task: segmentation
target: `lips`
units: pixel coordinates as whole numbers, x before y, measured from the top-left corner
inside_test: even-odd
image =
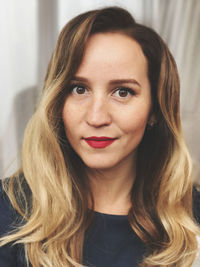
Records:
[[[104,148],[112,144],[116,139],[117,138],[112,138],[103,136],[99,137],[93,136],[91,137],[89,137],[84,139],[87,143],[89,145],[94,148]]]

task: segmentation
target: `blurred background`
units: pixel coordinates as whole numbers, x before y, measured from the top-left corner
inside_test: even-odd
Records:
[[[129,10],[138,22],[145,24],[153,28],[161,35],[168,45],[177,62],[181,80],[181,113],[184,135],[193,159],[195,180],[200,183],[200,147],[199,143],[200,137],[200,23],[200,0],[97,0],[17,0],[0,0],[1,5],[0,16],[0,79],[1,83],[0,90],[0,178],[4,175],[8,176],[17,168],[20,163],[20,159],[21,147],[24,130],[29,119],[35,110],[40,94],[48,62],[55,46],[58,35],[63,26],[73,17],[78,14],[87,10],[105,6],[115,5],[123,7]]]

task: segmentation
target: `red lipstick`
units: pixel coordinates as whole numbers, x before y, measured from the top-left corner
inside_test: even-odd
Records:
[[[116,139],[117,138],[113,138],[102,136],[101,137],[91,136],[92,137],[84,138],[84,139],[88,144],[89,145],[94,148],[104,148],[112,144]]]

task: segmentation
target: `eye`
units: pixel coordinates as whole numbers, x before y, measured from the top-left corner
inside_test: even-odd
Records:
[[[125,87],[120,87],[116,89],[114,93],[114,95],[121,98],[125,98],[131,95],[135,95],[135,93],[132,89]]]
[[[85,94],[87,90],[85,86],[76,84],[72,84],[71,87],[71,92],[75,94],[82,95],[80,94]]]

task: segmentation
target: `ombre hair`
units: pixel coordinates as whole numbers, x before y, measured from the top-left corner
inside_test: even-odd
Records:
[[[88,211],[88,197],[91,193],[84,164],[72,148],[66,138],[62,118],[62,111],[65,100],[69,92],[69,85],[82,60],[85,47],[89,38],[94,34],[111,32],[123,34],[130,37],[139,43],[148,62],[148,77],[151,85],[152,105],[152,112],[155,118],[155,124],[151,127],[147,127],[138,149],[136,166],[137,172],[131,195],[132,206],[129,211],[128,218],[131,227],[145,244],[148,252],[140,266],[145,267],[156,266],[175,267],[189,267],[194,260],[197,250],[197,244],[196,237],[199,233],[199,229],[195,222],[192,212],[192,194],[191,161],[183,139],[180,120],[179,99],[179,79],[176,65],[172,55],[164,42],[154,30],[137,23],[127,11],[118,7],[111,7],[86,12],[74,18],[64,27],[59,36],[55,50],[50,61],[40,102],[36,111],[26,128],[23,145],[22,160],[22,169],[3,184],[14,208],[20,213],[23,219],[23,224],[13,232],[1,239],[1,245],[11,242],[24,244],[27,260],[35,267],[41,266],[48,267],[82,266],[82,253],[84,234],[92,221],[93,213]]]

